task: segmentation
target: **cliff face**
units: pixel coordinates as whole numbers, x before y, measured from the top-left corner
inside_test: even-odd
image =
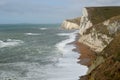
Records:
[[[91,50],[95,52],[94,56],[95,55],[96,56],[92,63],[89,67],[89,69],[87,75],[82,77],[81,80],[119,80],[120,78],[120,7],[93,7],[87,8],[89,7],[85,8],[84,8],[83,12],[83,16],[81,18],[80,28],[80,32],[79,32],[81,36],[80,37],[79,42],[84,44],[90,47]]]
[[[111,18],[111,17],[120,15],[120,7],[87,7],[83,9],[83,14],[81,18],[80,25],[80,34],[82,35],[85,34],[83,33],[87,31],[85,30],[93,26],[94,25],[98,24],[106,20]]]
[[[87,45],[94,51],[98,53],[102,51],[113,39],[114,35],[120,30],[120,25],[119,27],[120,23],[120,16],[117,16],[113,17],[109,19],[98,24],[94,25],[88,29],[86,29],[84,33],[79,40],[79,42],[81,42]]]
[[[88,12],[86,8],[84,8],[83,11],[83,16],[81,17],[80,26],[80,31],[79,31],[82,36],[86,31],[88,28],[92,27],[93,24],[88,17]]]
[[[79,29],[80,21],[80,17],[77,18],[65,20],[62,24],[61,27],[68,30],[75,29]]]
[[[102,55],[100,56],[103,56],[105,60],[105,61],[92,70],[90,74],[87,75],[88,80],[120,80],[120,33],[118,33],[118,34],[114,36],[114,38],[111,42],[103,51],[104,52],[101,52]]]
[[[63,27],[67,29],[71,29],[74,28],[79,29],[80,38],[78,40],[76,44],[77,46],[77,50],[79,50],[81,54],[80,59],[80,63],[89,67],[88,71],[86,75],[81,77],[80,80],[120,80],[120,7],[87,7],[83,9],[83,14],[81,18],[79,19],[80,18],[70,20],[66,20],[63,24]],[[75,27],[76,25],[77,23],[77,27]],[[80,23],[77,22],[81,21],[80,22]]]
[[[119,27],[120,23],[119,22],[120,16],[115,16],[120,14],[120,8],[116,7],[118,8],[114,7],[97,7],[93,8],[93,7],[91,8],[84,8],[83,12],[83,16],[81,18],[80,28],[80,32],[79,32],[81,36],[81,39],[80,37],[79,42],[81,42],[87,45],[94,51],[98,53],[102,51],[113,39],[113,35],[119,30],[120,26]],[[115,13],[111,11],[117,11],[117,10],[119,11]],[[107,16],[107,17],[105,16],[106,14]]]

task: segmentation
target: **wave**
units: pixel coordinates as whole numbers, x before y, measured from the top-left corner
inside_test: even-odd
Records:
[[[0,40],[0,48],[7,47],[16,46],[22,44],[20,43],[25,43],[21,40],[9,39],[8,39],[4,41]]]
[[[36,35],[42,35],[38,33],[25,33],[25,35],[33,36]]]
[[[69,36],[71,34],[69,33],[59,33],[56,35],[61,36]]]
[[[79,54],[78,53],[73,51],[73,49],[76,47],[72,44],[68,44],[70,43],[74,41],[75,41],[76,35],[77,32],[78,34],[78,31],[76,31],[72,33],[69,33],[69,35],[67,34],[69,38],[60,42],[54,46],[58,47],[57,48],[59,52],[60,50],[60,52],[63,56],[60,58],[59,59],[59,63],[57,63],[57,66],[62,67],[62,70],[59,70],[62,71],[64,71],[62,72],[66,71],[66,73],[62,73],[63,77],[65,75],[67,76],[65,77],[67,78],[62,80],[70,80],[72,79],[73,80],[78,80],[79,78],[79,76],[85,75],[88,69],[86,66],[81,65],[77,63],[78,59],[78,57],[81,55]],[[58,70],[58,72],[59,75],[59,71]],[[65,74],[67,74],[69,75],[67,75]],[[52,78],[51,80],[53,80]],[[61,75],[61,72],[60,73]]]
[[[48,28],[38,28],[41,30],[46,30]]]
[[[56,47],[61,51],[62,51],[66,50],[64,49],[67,44],[72,42],[75,41],[77,31],[76,31],[72,33],[60,33],[56,35],[63,36],[68,36],[69,38],[60,42],[57,44],[56,43]]]

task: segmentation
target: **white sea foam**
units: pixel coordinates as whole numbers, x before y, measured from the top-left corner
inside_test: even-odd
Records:
[[[16,46],[21,44],[22,43],[24,42],[21,40],[9,39],[8,39],[5,41],[0,40],[0,48],[7,47]]]
[[[46,30],[48,28],[38,28],[41,30]]]
[[[59,78],[56,78],[55,77],[48,80],[78,80],[79,78],[79,76],[85,75],[88,69],[86,66],[81,65],[77,63],[78,59],[77,59],[80,55],[76,52],[74,52],[71,50],[75,48],[75,46],[71,44],[71,45],[67,43],[73,42],[75,39],[77,31],[72,33],[71,33],[67,36],[69,36],[69,39],[59,42],[61,43],[56,44],[57,49],[63,54],[63,58],[62,56],[59,60],[59,63],[56,65],[59,67],[63,67],[59,70],[61,71],[54,71],[57,73],[53,74]],[[60,78],[62,76],[63,78]],[[60,76],[58,75],[62,75],[61,76]]]
[[[69,36],[71,34],[67,33],[59,33],[56,35],[61,36]]]
[[[75,41],[76,33],[78,31],[76,31],[72,33],[66,33],[68,34],[62,33],[58,35],[68,35],[69,38],[60,42],[57,44],[56,45],[57,48],[61,51],[65,51],[65,49],[64,49],[67,44],[72,42]]]
[[[25,33],[25,35],[31,36],[40,35],[42,34],[38,33]]]

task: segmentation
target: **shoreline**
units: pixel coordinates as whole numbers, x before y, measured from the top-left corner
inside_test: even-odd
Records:
[[[66,35],[69,37],[67,39],[63,40],[57,44],[56,45],[57,48],[61,51],[62,51],[62,58],[58,60],[60,61],[58,62],[62,62],[61,63],[57,65],[62,65],[64,68],[64,66],[67,67],[66,71],[68,69],[67,73],[68,71],[69,73],[70,74],[71,72],[74,73],[73,75],[72,73],[73,77],[72,78],[68,77],[72,80],[79,80],[79,76],[87,75],[86,74],[86,73],[88,70],[89,69],[85,66],[81,65],[78,63],[76,62],[80,61],[78,59],[80,55],[81,54],[77,54],[79,53],[72,50],[77,47],[74,45],[74,43],[75,41],[77,37],[76,37],[78,33],[79,32],[75,30],[75,31],[68,33],[70,35]],[[69,72],[69,70],[73,70],[71,71]]]
[[[90,49],[90,47],[80,42],[78,42],[78,40],[80,37],[79,33],[77,33],[76,36],[76,38],[74,42],[71,43],[76,46],[75,47],[73,50],[74,51],[78,53],[79,54],[80,54],[79,58],[78,59],[79,61],[77,63],[85,66],[89,68],[94,60],[95,60],[96,57],[95,52]],[[86,78],[85,75],[80,76],[80,79],[78,80],[87,80],[87,76]],[[87,74],[87,73],[86,72],[86,74]]]
[[[74,43],[76,47],[74,50],[75,51],[79,53],[80,55],[78,59],[81,60],[77,62],[80,63],[82,65],[84,65],[88,67],[92,64],[92,62],[95,58],[95,52],[94,52],[90,49],[91,48],[86,45],[77,41],[74,42],[76,43]]]
[[[78,42],[78,40],[80,37],[79,33],[77,33],[76,38],[74,42],[72,42],[75,46],[76,47],[72,50],[80,54],[79,58],[77,59],[81,60],[77,62],[80,63],[82,65],[84,65],[88,67],[90,66],[92,62],[95,58],[96,56],[95,57],[95,52],[90,49],[90,47],[80,42]]]

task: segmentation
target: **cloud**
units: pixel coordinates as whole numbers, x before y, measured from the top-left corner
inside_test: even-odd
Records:
[[[98,6],[96,5],[107,6],[117,6],[118,5],[119,7],[120,1],[118,0],[88,0],[92,2],[90,3],[93,3],[93,5],[94,5]]]
[[[59,11],[64,11],[64,12],[68,10],[69,12],[71,8],[74,12],[74,9],[78,9],[78,10],[82,8],[80,7],[89,6],[93,6],[102,5],[100,6],[105,5],[116,5],[120,4],[120,1],[118,0],[43,0],[45,1],[37,0],[0,0],[0,11],[12,12],[23,13],[31,13],[29,12],[34,13],[40,13],[50,11],[51,13],[54,9],[55,12],[55,10],[57,11],[61,10]]]
[[[118,0],[0,0],[0,20],[1,22],[4,18],[5,23],[13,21],[14,22],[18,22],[22,21],[27,22],[41,22],[41,23],[46,21],[49,22],[59,22],[65,19],[69,18],[78,17],[76,16],[81,16],[82,8],[86,6],[101,6],[120,5],[120,1]]]
[[[105,2],[109,3],[114,2],[118,2],[120,0],[95,0],[98,2],[107,3]]]
[[[7,1],[7,5],[2,5],[4,6],[0,7],[0,12],[3,12],[7,14],[7,13],[15,15],[15,14],[18,15],[16,14],[21,15],[27,15],[28,17],[28,15],[32,16],[30,15],[35,16],[42,16],[40,15],[45,16],[43,15],[47,16],[49,15],[53,16],[57,16],[59,15],[64,16],[68,16],[69,13],[69,15],[72,14],[71,17],[75,12],[75,15],[78,11],[80,14],[80,11],[76,9],[81,6],[77,6],[75,2],[74,5],[71,1],[67,0],[65,1],[61,0],[57,1],[55,0],[51,0],[51,2],[47,0],[42,1],[36,0],[32,1],[34,0],[25,0],[27,1],[21,0],[10,0],[12,1],[8,0],[4,0]]]
[[[0,7],[5,5],[6,3],[7,5],[7,2],[3,0],[1,0],[0,3]]]

